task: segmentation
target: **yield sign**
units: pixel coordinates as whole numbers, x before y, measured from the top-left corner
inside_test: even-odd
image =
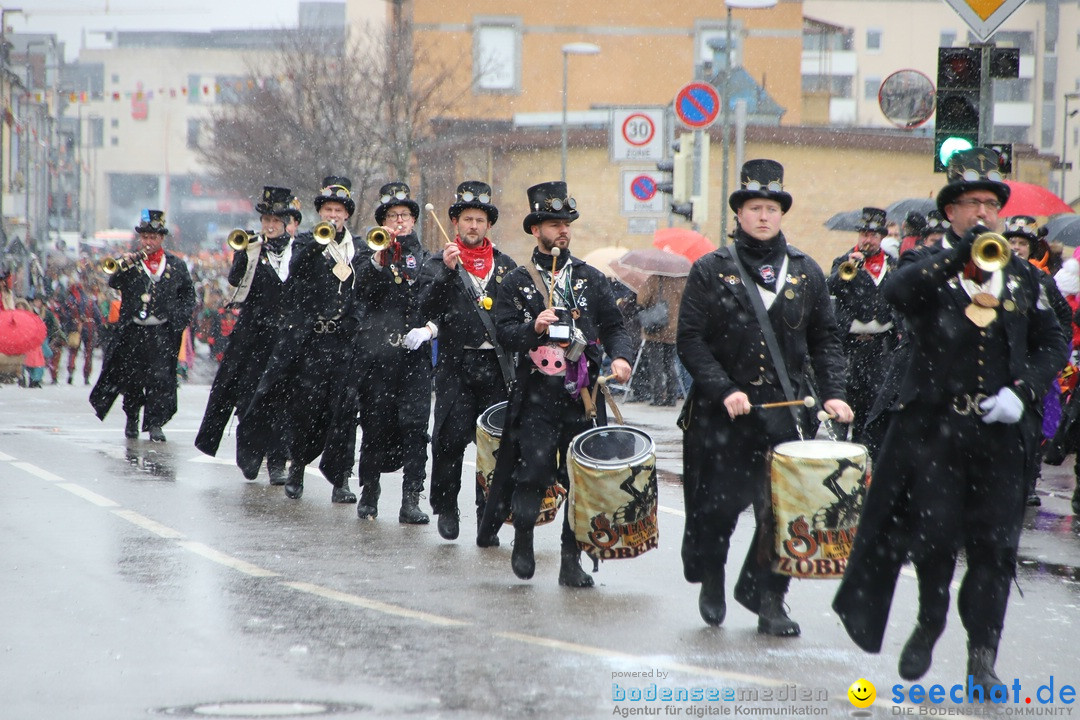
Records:
[[[948,5],[953,8],[981,42],[988,40],[1006,19],[1022,5],[1027,0],[944,0]]]

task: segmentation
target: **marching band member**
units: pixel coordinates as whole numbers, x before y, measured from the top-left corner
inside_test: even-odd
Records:
[[[508,272],[497,296],[494,314],[499,343],[507,350],[521,354],[507,412],[494,478],[477,537],[478,546],[498,545],[496,534],[512,506],[515,537],[511,561],[513,572],[521,579],[530,579],[534,573],[533,531],[546,490],[556,482],[567,483],[566,463],[570,439],[590,427],[581,398],[582,391],[596,385],[604,350],[613,359],[611,369],[618,382],[629,381],[634,348],[627,334],[609,282],[602,272],[570,255],[571,223],[580,216],[564,182],[554,180],[527,189],[530,212],[523,221],[523,230],[536,238],[537,245],[528,264]],[[565,514],[562,526],[559,584],[570,587],[592,587],[593,579],[580,567],[580,551]],[[574,361],[554,337],[575,337],[575,327],[585,348]],[[597,412],[603,413],[602,403],[597,403]]]
[[[354,239],[345,224],[355,210],[349,178],[329,175],[313,202],[321,221],[313,233],[302,234],[295,242],[282,309],[284,313],[281,332],[255,393],[237,428],[237,442],[256,456],[268,453],[284,397],[286,440],[291,461],[284,490],[289,499],[298,499],[303,495],[305,467],[321,454],[319,469],[332,486],[331,502],[344,504],[357,502],[349,487],[356,436],[356,391],[353,373],[353,338],[359,323],[359,269],[367,260],[357,251]]]
[[[234,290],[228,304],[240,306],[240,314],[211,387],[207,405],[195,442],[195,447],[208,455],[215,456],[226,425],[234,410],[242,416],[253,395],[280,334],[280,320],[283,313],[282,302],[293,251],[292,236],[287,232],[286,223],[293,220],[290,189],[266,186],[256,209],[260,216],[261,231],[259,235],[238,241],[247,245],[235,248],[228,280]],[[271,485],[285,485],[287,448],[284,436],[284,407],[279,405],[272,423],[273,437],[269,443],[258,443],[267,448],[266,463]],[[264,456],[237,441],[236,454],[238,464],[248,479],[255,479]]]
[[[465,448],[476,439],[476,419],[485,409],[507,399],[508,386],[512,380],[511,360],[497,343],[490,313],[505,275],[516,266],[514,260],[494,247],[487,234],[499,217],[498,209],[492,201],[490,186],[477,180],[460,183],[448,214],[456,233],[453,242],[427,260],[424,271],[430,280],[421,299],[423,316],[428,318],[438,342],[437,363],[434,370],[435,388],[435,415],[432,441],[431,506],[438,518],[438,531],[445,540],[458,538],[460,517],[457,499],[460,490]],[[483,493],[478,483],[474,483],[478,522],[483,513]]]
[[[945,626],[957,553],[964,548],[967,566],[958,597],[959,613],[968,636],[967,675],[970,691],[988,700],[991,686],[1001,683],[994,669],[1012,579],[1015,575],[1024,504],[1027,433],[1020,420],[1034,409],[1066,360],[1066,340],[1031,266],[1002,250],[999,238],[981,236],[998,225],[998,212],[1011,195],[998,170],[997,154],[984,147],[954,154],[947,168],[947,183],[937,195],[937,206],[951,223],[942,248],[920,248],[906,254],[885,286],[886,297],[903,316],[913,340],[912,354],[867,495],[846,571],[833,604],[851,638],[866,652],[879,653],[901,564],[910,558],[919,580],[918,623],[900,654],[899,675],[910,682],[924,675],[931,665],[933,648]]]
[[[866,206],[862,211],[861,224],[855,249],[835,259],[826,284],[835,301],[834,309],[841,336],[841,345],[848,362],[846,393],[854,414],[854,421],[851,426],[853,442],[870,445],[866,430],[870,412],[881,386],[890,354],[895,349],[897,332],[894,327],[893,309],[884,298],[881,288],[886,275],[893,268],[893,260],[880,248],[886,233],[886,210]]]
[[[808,416],[784,410],[753,410],[753,405],[807,396],[808,356],[826,409],[841,422],[850,422],[853,414],[844,399],[844,363],[824,276],[814,260],[789,244],[781,230],[782,217],[792,205],[792,196],[783,189],[783,167],[773,160],[748,160],[741,169],[741,186],[728,201],[737,218],[734,244],[701,257],[692,267],[680,307],[677,345],[680,358],[694,381],[682,412],[685,510],[687,514],[682,549],[684,575],[690,583],[700,582],[699,612],[708,625],[720,625],[726,616],[725,569],[730,540],[740,514],[752,503],[757,524],[733,597],[758,616],[758,632],[778,636],[797,636],[801,628],[784,613],[783,602],[791,578],[772,572],[769,561],[758,556],[759,543],[768,533],[769,492],[767,454],[774,445],[809,435]],[[781,357],[773,358],[767,331],[775,336]],[[798,390],[786,398],[784,387],[790,385]]]
[[[427,427],[431,404],[432,357],[430,343],[435,330],[423,322],[419,299],[425,284],[420,272],[430,255],[422,246],[414,228],[419,216],[419,205],[410,196],[409,185],[395,181],[380,188],[380,203],[375,210],[375,219],[389,237],[386,247],[374,252],[365,252],[358,279],[363,317],[356,343],[359,372],[360,416],[362,435],[358,472],[361,496],[357,511],[359,519],[377,518],[381,474],[403,468],[403,497],[398,520],[405,524],[427,524],[430,518],[419,508],[419,496],[425,486],[428,437]]]
[[[134,229],[138,235],[140,252],[120,257],[109,279],[109,286],[121,292],[120,317],[105,352],[102,371],[90,395],[90,402],[99,418],[104,420],[118,394],[124,393],[123,408],[126,415],[125,436],[132,439],[139,436],[139,412],[144,409],[142,427],[154,442],[166,442],[162,428],[175,414],[177,407],[177,359],[184,329],[190,324],[195,306],[195,291],[186,265],[182,259],[163,250],[163,241],[169,233],[162,210],[143,210],[140,223]]]

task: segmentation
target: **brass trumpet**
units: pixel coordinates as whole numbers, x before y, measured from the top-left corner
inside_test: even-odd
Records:
[[[119,258],[105,257],[100,263],[100,268],[106,275],[111,275],[117,272],[127,270],[134,266],[136,262],[140,261],[146,258],[147,254],[143,249],[132,255],[126,255]]]
[[[841,263],[837,270],[839,278],[846,282],[853,280],[857,275],[859,270],[863,264],[863,260],[857,260],[849,259]]]
[[[244,251],[251,242],[255,240],[258,234],[238,228],[230,232],[227,238],[227,244],[235,251]]]
[[[336,236],[337,232],[336,228],[333,223],[326,221],[322,221],[314,226],[312,230],[312,234],[316,242],[323,245],[328,244],[333,241]]]
[[[370,229],[366,235],[366,243],[371,250],[377,252],[387,248],[395,241],[395,238],[383,228],[377,226]]]
[[[992,232],[983,232],[976,237],[971,248],[971,259],[978,268],[987,272],[999,271],[1007,265],[1012,253],[1011,246],[1003,235]]]

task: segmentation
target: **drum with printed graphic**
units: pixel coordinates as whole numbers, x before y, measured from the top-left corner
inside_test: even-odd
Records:
[[[775,548],[774,571],[790,576],[804,578],[838,579],[842,576],[851,550],[865,495],[871,479],[871,466],[867,448],[860,444],[822,440],[783,442],[772,449],[770,457],[772,507],[775,524]]]
[[[477,418],[476,443],[477,450],[476,461],[476,481],[486,499],[494,474],[503,430],[505,423],[508,401],[503,401],[488,408]],[[542,500],[540,512],[536,524],[540,525],[552,522],[558,516],[558,511],[566,497],[566,490],[556,482],[547,492]],[[512,524],[512,515],[506,520],[506,524]]]
[[[578,544],[593,560],[634,558],[658,546],[657,504],[658,498],[654,442],[643,430],[626,426],[605,426],[587,430],[574,438],[570,446],[569,470],[571,481],[569,521]]]

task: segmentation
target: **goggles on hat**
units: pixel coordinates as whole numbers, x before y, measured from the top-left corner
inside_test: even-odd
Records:
[[[408,194],[403,190],[399,190],[392,194],[383,194],[380,198],[381,204],[385,204],[395,199],[398,200],[404,200],[408,198]]]
[[[576,210],[576,200],[570,196],[564,199],[556,198],[548,198],[544,201],[543,208],[547,211],[559,211],[566,207],[572,210]],[[540,204],[538,202],[535,209],[540,210]]]
[[[985,175],[981,175],[977,170],[969,169],[962,172],[962,180],[968,182],[972,182],[984,179],[995,182],[1002,182],[1003,180],[1001,173],[997,171],[988,171]]]
[[[782,183],[779,181],[771,181],[764,187],[771,192],[778,192],[782,191],[783,187]],[[755,180],[753,181],[748,181],[743,188],[750,191],[758,191],[762,189],[762,184]]]
[[[472,202],[474,199],[483,204],[489,204],[491,199],[490,195],[485,193],[477,195],[470,191],[464,191],[459,196],[461,202]]]
[[[322,189],[321,195],[325,197],[350,198],[351,194],[349,190],[343,186],[339,185],[332,185]]]

